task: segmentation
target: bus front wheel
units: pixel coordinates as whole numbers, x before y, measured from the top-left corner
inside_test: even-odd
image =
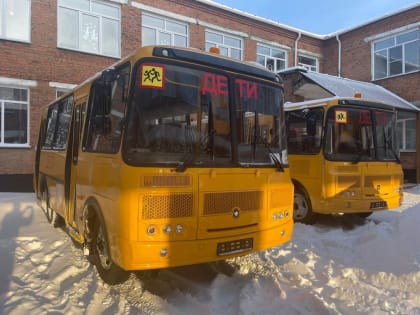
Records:
[[[294,198],[294,221],[297,222],[307,224],[311,224],[315,223],[316,219],[316,214],[312,211],[312,207],[310,201],[310,200],[306,192],[302,189],[298,187],[295,187]]]
[[[118,284],[123,282],[127,280],[129,276],[129,272],[125,271],[113,262],[109,253],[109,246],[107,238],[106,232],[102,224],[98,222],[95,226],[92,240],[92,244],[94,263],[99,274],[103,281],[111,285]]]

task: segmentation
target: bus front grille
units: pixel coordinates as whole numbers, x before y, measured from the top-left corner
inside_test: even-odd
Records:
[[[149,176],[145,176],[144,179],[144,186],[147,187],[180,187],[189,186],[191,182],[191,176],[186,175],[153,175]]]
[[[177,194],[171,194],[149,195],[144,195],[142,201],[142,219],[161,219],[168,218],[191,217],[193,214],[193,193],[179,193]]]
[[[215,193],[204,193],[204,204],[203,215],[209,215],[231,213],[233,208],[238,207],[242,211],[257,211],[263,207],[263,191],[248,191],[244,192],[237,192]]]

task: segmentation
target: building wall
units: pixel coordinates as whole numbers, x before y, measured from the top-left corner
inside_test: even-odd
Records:
[[[0,78],[24,80],[35,82],[30,88],[30,148],[0,148],[0,175],[13,174],[31,174],[33,170],[34,149],[37,141],[41,107],[55,99],[56,88],[50,83],[78,84],[102,69],[116,62],[117,59],[57,48],[57,0],[31,0],[31,43],[16,42],[0,39]],[[307,33],[299,34],[296,30],[273,23],[243,15],[198,1],[188,0],[128,0],[121,5],[121,56],[124,57],[142,45],[141,34],[141,17],[143,11],[175,19],[171,16],[186,17],[194,22],[189,22],[189,46],[203,50],[205,46],[205,30],[213,29],[243,36],[244,50],[244,61],[256,61],[256,46],[259,41],[269,44],[281,45],[288,53],[288,67],[295,66],[295,44],[300,52],[307,52],[319,57],[319,71],[337,75],[337,42],[335,38],[325,40]],[[366,37],[411,23],[417,22],[420,15],[420,7],[411,10],[354,30],[340,36],[343,46],[342,76],[370,82],[370,44],[363,41]],[[416,73],[412,75],[382,80],[378,82],[401,96],[411,100],[419,99],[420,76]]]
[[[366,40],[373,36],[380,34],[385,33],[413,24],[420,22],[420,5],[409,10],[385,18],[375,22],[352,30],[343,34],[340,34],[338,38],[341,42],[341,77],[350,78],[356,80],[370,82],[383,86],[398,95],[411,102],[415,102],[420,101],[420,90],[416,87],[420,86],[420,76],[418,72],[377,80],[372,80],[372,71],[371,42]],[[324,72],[333,75],[339,75],[338,64],[338,41],[336,37],[332,37],[324,42],[323,52],[324,56],[328,56],[324,62]]]

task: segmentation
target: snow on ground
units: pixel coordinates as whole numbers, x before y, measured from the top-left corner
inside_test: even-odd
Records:
[[[49,225],[33,194],[13,193],[0,193],[0,314],[164,314],[198,314],[202,315],[219,314],[376,314],[420,314],[420,185],[405,190],[403,205],[395,211],[375,213],[368,220],[338,216],[325,216],[314,226],[296,224],[292,241],[280,247],[217,264],[207,264],[150,272],[136,272],[122,285],[110,286],[103,283],[96,271],[83,256],[82,250],[75,245],[65,231],[56,229]]]

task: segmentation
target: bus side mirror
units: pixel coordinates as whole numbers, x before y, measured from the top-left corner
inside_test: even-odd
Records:
[[[107,68],[109,69],[105,69],[102,73],[101,78],[104,84],[104,86],[110,86],[113,81],[115,81],[117,72],[115,68]]]
[[[104,96],[103,101],[103,113],[106,115],[110,113],[111,109],[112,96],[113,84],[117,78],[117,73],[115,69],[113,68],[108,68],[103,71],[101,76],[101,80],[103,83],[103,92]]]

